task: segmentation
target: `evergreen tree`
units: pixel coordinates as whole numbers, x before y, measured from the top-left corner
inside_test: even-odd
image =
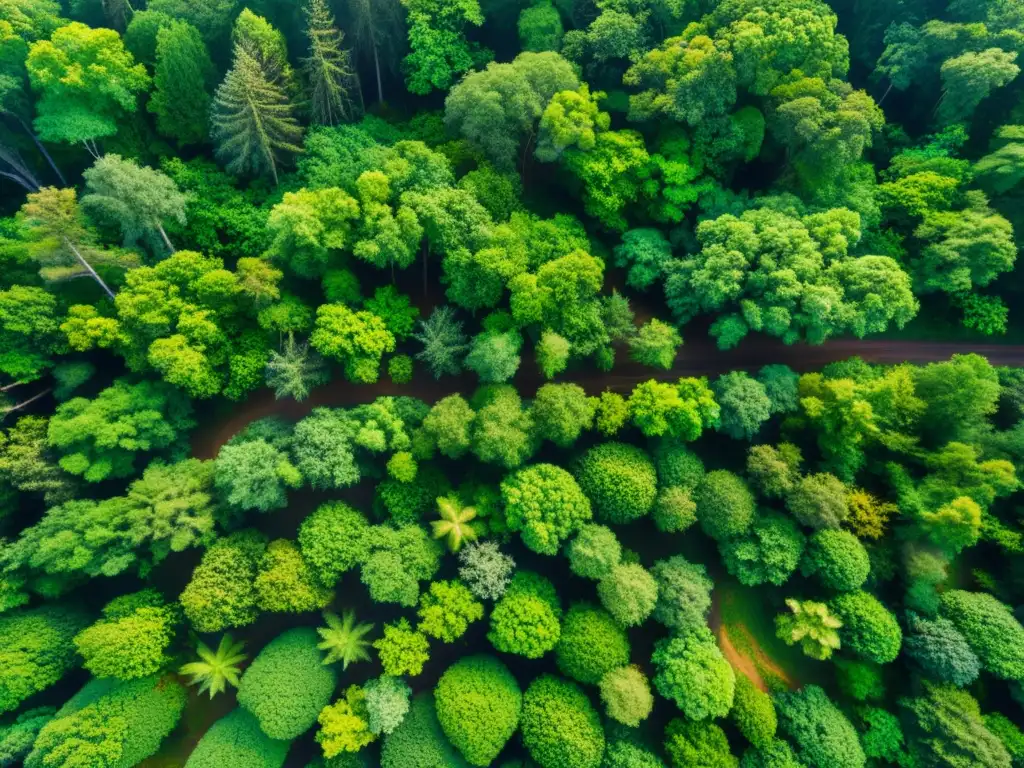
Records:
[[[351,65],[349,52],[342,48],[343,34],[335,25],[335,21],[326,0],[311,0],[306,8],[307,34],[309,41],[309,56],[303,59],[303,70],[309,83],[311,106],[311,115],[314,122],[332,126],[343,120],[351,120],[357,111],[352,101],[351,92],[354,88],[362,101],[361,89],[357,74]]]
[[[154,74],[154,91],[147,108],[157,118],[157,128],[161,134],[177,140],[180,145],[201,143],[207,139],[210,104],[209,89],[215,72],[206,45],[197,29],[189,24],[175,21],[170,27],[159,30],[156,37],[156,62]]]
[[[261,173],[269,171],[276,185],[278,181],[278,167],[282,161],[282,155],[301,152],[302,130],[294,116],[294,107],[283,88],[278,83],[279,73],[274,71],[272,60],[261,63],[257,53],[244,44],[235,47],[234,64],[215,94],[212,117],[213,137],[216,143],[216,153],[231,173]]]

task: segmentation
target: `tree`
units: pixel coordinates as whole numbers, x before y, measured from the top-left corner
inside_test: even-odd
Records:
[[[593,685],[598,683],[605,674],[628,663],[630,647],[628,638],[625,631],[608,612],[590,604],[580,602],[570,607],[563,621],[559,641],[555,648],[556,663],[562,674],[581,683]]]
[[[210,91],[214,75],[214,68],[206,45],[198,29],[185,22],[175,21],[158,30],[156,35],[154,89],[147,109],[156,116],[157,127],[161,134],[174,139],[182,146],[206,142],[208,134],[208,123],[211,100]]]
[[[191,753],[186,764],[191,768],[212,768],[224,764],[240,765],[253,754],[260,756],[260,760],[269,766],[283,765],[287,755],[288,743],[269,738],[261,729],[259,722],[243,708],[236,708],[216,721],[203,735]]]
[[[297,628],[282,633],[265,646],[242,676],[238,690],[238,703],[258,720],[263,731],[272,738],[290,740],[306,732],[316,721],[318,713],[326,706],[337,684],[335,668],[322,664],[323,657],[317,646],[317,633],[311,628]]]
[[[580,386],[572,384],[545,384],[538,389],[531,410],[538,438],[549,440],[559,447],[570,447],[577,441],[584,430],[589,429],[592,423],[595,405]]]
[[[460,659],[442,674],[435,689],[436,710],[439,723],[450,741],[471,765],[484,766],[491,764],[518,728],[522,703],[522,695],[515,678],[505,665],[492,656],[471,656]]]
[[[665,751],[669,758],[670,764],[676,768],[689,765],[718,766],[722,768],[736,768],[738,764],[736,758],[731,755],[725,732],[718,726],[711,723],[689,722],[676,718],[669,722],[665,732]]]
[[[36,106],[35,128],[42,140],[69,143],[82,142],[96,158],[99,154],[94,143],[96,139],[114,135],[127,114],[135,113],[137,106],[136,95],[148,89],[150,81],[143,64],[136,64],[117,33],[110,29],[93,29],[81,23],[73,22],[54,31],[49,40],[41,40],[32,44],[25,64],[32,87],[41,94]]]
[[[947,685],[937,685],[925,682],[922,695],[900,699],[900,708],[908,745],[912,756],[921,765],[930,767],[944,765],[973,765],[1006,768],[1011,765],[1010,756],[996,735],[986,728],[978,703],[970,694]]]
[[[830,659],[833,651],[840,647],[840,636],[837,630],[842,627],[842,621],[831,614],[827,605],[809,600],[799,601],[788,597],[786,604],[790,612],[781,614],[776,617],[776,635],[788,645],[799,643],[805,655],[820,660]]]
[[[656,319],[652,319],[639,328],[638,332],[629,339],[630,356],[632,360],[648,366],[670,370],[675,359],[679,348],[682,344],[682,339],[676,328]]]
[[[413,208],[403,204],[393,207],[388,203],[392,195],[390,179],[383,173],[378,171],[365,171],[355,181],[361,209],[361,223],[355,234],[356,240],[352,248],[354,256],[381,268],[390,267],[393,280],[395,268],[405,269],[414,262],[417,248],[423,238],[424,230]],[[378,293],[386,289],[378,289]]]
[[[844,649],[870,661],[881,664],[889,663],[897,657],[902,643],[902,631],[896,619],[874,595],[861,591],[852,591],[840,595],[829,601],[829,607],[842,623],[841,636]]]
[[[590,500],[597,518],[603,522],[618,524],[629,523],[647,514],[653,505],[656,495],[657,480],[654,465],[646,454],[633,446],[622,443],[603,443],[585,453],[576,463],[574,472],[582,490]]]
[[[504,332],[485,331],[474,337],[471,343],[469,352],[463,361],[466,368],[475,372],[483,383],[504,383],[513,377],[519,366],[521,359],[519,353],[522,343],[522,337],[517,331],[512,330]]]
[[[637,200],[641,192],[642,179],[646,175],[650,158],[640,134],[633,131],[609,131],[597,133],[594,148],[590,150],[570,149],[563,152],[562,161],[570,172],[578,178],[583,187],[583,199],[586,211],[609,229],[624,231],[627,227],[627,222],[622,212],[626,205]]]
[[[613,531],[608,527],[592,523],[585,523],[580,529],[577,535],[568,545],[567,552],[572,572],[581,577],[599,581],[607,576],[613,567],[619,564],[622,553],[622,548]]]
[[[521,724],[523,742],[531,758],[542,768],[598,768],[605,748],[605,740],[598,713],[593,708],[587,696],[576,684],[551,675],[543,675],[533,681],[524,694]]]
[[[471,404],[477,411],[472,427],[472,451],[482,462],[499,464],[507,469],[512,469],[520,466],[534,454],[539,444],[530,411],[526,409],[514,387],[507,385],[489,385],[482,387],[474,394]]]
[[[1024,629],[1009,609],[992,595],[984,592],[969,592],[961,590],[949,590],[940,596],[942,615],[952,621],[977,656],[985,670],[1002,679],[1020,679],[1024,674],[1021,670],[1024,663],[1024,647],[1017,641],[1024,638]]]
[[[372,55],[376,78],[379,103],[385,101],[381,73],[381,61],[383,57],[384,65],[393,69],[398,57],[397,53],[402,47],[400,38],[404,36],[404,18],[402,8],[397,0],[384,0],[380,3],[369,0],[354,0],[348,4],[348,27],[356,48],[365,56],[368,50]]]
[[[431,370],[436,380],[443,375],[456,375],[461,371],[463,358],[468,349],[467,339],[462,329],[462,322],[455,319],[455,310],[447,305],[434,310],[428,319],[420,322],[420,332],[412,336],[425,347],[416,355],[416,359],[425,362]]]
[[[967,121],[977,107],[994,89],[1002,87],[1017,77],[1021,69],[1014,63],[1018,53],[1005,51],[999,48],[990,48],[977,52],[969,51],[960,56],[945,59],[940,69],[943,91],[938,110],[939,120],[944,124]]]
[[[515,563],[511,557],[502,553],[494,541],[487,541],[466,546],[459,554],[459,575],[476,597],[482,600],[497,600],[503,595],[510,582]]]
[[[637,563],[619,563],[611,568],[607,575],[599,581],[597,591],[602,604],[620,624],[627,627],[640,625],[651,615],[655,608],[658,596],[658,584],[652,574]]]
[[[735,675],[732,668],[721,654],[709,629],[704,625],[657,642],[651,659],[657,671],[653,680],[655,688],[662,696],[674,702],[688,719],[696,721],[725,716],[733,705],[735,686]]]
[[[274,390],[276,399],[292,398],[298,402],[304,401],[314,387],[327,383],[329,376],[324,361],[318,354],[309,352],[309,344],[295,341],[294,335],[290,332],[280,351],[272,350],[266,366],[266,384]]]
[[[401,723],[409,709],[409,698],[412,690],[401,679],[384,675],[367,682],[363,687],[369,730],[376,735],[392,733]]]
[[[311,345],[320,353],[343,364],[347,378],[354,382],[373,383],[378,379],[382,355],[395,350],[395,336],[386,328],[383,319],[367,311],[353,311],[343,304],[328,304],[318,307],[315,328],[310,338]]]
[[[818,529],[839,527],[849,514],[849,509],[846,497],[846,488],[839,479],[829,473],[819,473],[801,478],[786,498],[787,507],[796,519],[805,525]]]
[[[608,717],[615,721],[634,728],[649,716],[653,709],[654,699],[647,678],[639,667],[631,665],[610,670],[603,675],[599,682],[600,697]],[[606,750],[606,761],[609,761],[609,751]]]
[[[996,130],[991,140],[991,152],[977,161],[973,168],[975,176],[985,188],[999,195],[1003,195],[1016,187],[1024,177],[1024,167],[1021,163],[1022,139],[1024,139],[1024,133],[1020,125],[1004,125]]]
[[[549,2],[539,2],[528,8],[524,8],[519,15],[517,26],[522,50],[531,52],[556,51],[561,48],[563,27],[559,11]]]
[[[415,676],[421,673],[424,665],[429,658],[428,650],[429,644],[427,638],[422,632],[413,630],[407,619],[403,618],[397,622],[384,625],[383,636],[372,644],[377,651],[385,673],[395,677],[406,675]]]
[[[657,583],[657,602],[652,615],[654,619],[674,632],[685,632],[705,625],[707,615],[711,608],[711,591],[714,585],[704,566],[691,563],[681,556],[677,555],[666,559],[657,561],[650,571]]]
[[[753,522],[755,509],[754,497],[746,483],[738,476],[725,470],[716,470],[706,474],[695,490],[694,497],[697,507],[697,517],[704,532],[717,541],[741,535],[747,531]]]
[[[865,757],[854,727],[820,687],[809,684],[798,691],[781,694],[774,698],[782,735],[789,737],[795,748],[796,757],[810,768],[825,768],[830,765],[840,765],[863,768],[865,764]]]
[[[472,520],[476,518],[478,512],[472,507],[464,507],[459,503],[458,499],[438,497],[437,502],[438,510],[441,520],[431,521],[434,538],[445,539],[449,550],[454,553],[458,552],[464,543],[476,541],[478,535],[477,530]]]
[[[280,74],[272,61],[261,61],[257,53],[242,43],[235,47],[233,65],[214,94],[211,122],[217,157],[224,162],[227,170],[235,174],[253,173],[258,175],[269,171],[276,185],[278,181],[278,168],[288,154],[301,153],[302,130],[293,114],[294,109],[287,94],[278,82]]]
[[[459,74],[466,72],[476,63],[482,63],[490,58],[489,52],[476,50],[462,36],[466,24],[481,26],[484,19],[477,0],[464,0],[458,3],[444,3],[437,0],[401,0],[407,10],[409,27],[408,36],[410,52],[403,61],[408,90],[415,94],[426,95],[434,89],[447,90]]]
[[[237,532],[214,542],[207,550],[179,598],[184,614],[190,625],[198,632],[220,632],[227,628],[245,626],[254,622],[258,615],[254,585],[259,561],[266,547],[266,538],[252,530]]]
[[[733,707],[729,717],[749,743],[756,748],[769,747],[775,737],[777,725],[777,717],[771,697],[760,689],[744,673],[736,677],[736,687]]]
[[[305,76],[310,85],[311,111],[314,122],[325,125],[334,125],[352,118],[357,114],[351,94],[354,89],[361,103],[362,97],[358,76],[350,61],[349,53],[343,46],[344,35],[335,25],[334,17],[326,0],[311,0],[305,9],[306,25],[306,35],[309,40],[309,54],[302,62]]]
[[[814,576],[828,589],[845,592],[858,589],[864,584],[868,577],[870,569],[869,553],[853,534],[842,530],[826,529],[815,532],[811,537],[802,564],[802,571],[805,576]]]
[[[33,381],[39,378],[51,367],[53,354],[61,350],[60,325],[56,297],[41,288],[16,285],[0,293],[0,371],[15,381]]]
[[[719,542],[719,550],[727,570],[743,584],[747,586],[769,583],[780,586],[786,582],[797,569],[804,551],[805,537],[795,522],[785,515],[770,512],[758,516],[748,531],[741,536],[729,538]]]
[[[590,503],[572,476],[561,468],[547,464],[538,464],[518,470],[501,483],[502,496],[506,506],[506,517],[510,531],[520,532],[527,547],[539,554],[556,555],[561,542],[591,518]]]
[[[567,368],[571,346],[568,340],[550,330],[544,330],[535,347],[537,365],[546,379],[550,380]]]
[[[652,380],[636,385],[627,402],[631,420],[648,437],[670,437],[689,441],[696,440],[706,427],[715,425],[719,416],[719,409],[705,380],[681,379],[677,387]]]
[[[725,374],[717,379],[714,385],[715,398],[721,409],[719,429],[734,439],[751,441],[760,429],[761,425],[771,417],[771,401],[763,384],[742,371],[736,371]]]
[[[0,470],[9,486],[22,494],[40,494],[47,507],[52,508],[72,498],[74,494],[74,483],[59,467],[50,453],[47,441],[47,419],[37,416],[25,416],[20,419],[4,433],[0,432]]]
[[[560,621],[562,612],[554,586],[546,579],[531,571],[518,571],[512,579],[508,587],[491,612],[490,629],[487,638],[498,651],[512,653],[533,659],[539,658],[556,646],[560,636]]]
[[[168,251],[172,254],[175,250],[164,228],[165,221],[184,225],[186,221],[185,208],[186,198],[173,181],[163,173],[122,158],[115,154],[108,154],[96,161],[92,167],[83,173],[87,192],[81,199],[81,208],[100,219],[111,222],[121,229],[125,247],[132,247],[144,236],[159,234]]]
[[[350,664],[370,660],[369,652],[370,642],[363,638],[373,630],[373,624],[357,623],[354,612],[346,611],[340,618],[337,614],[325,611],[323,617],[328,626],[318,628],[317,632],[321,638],[318,648],[326,653],[323,664],[341,663],[344,672]]]
[[[325,757],[333,759],[348,753],[356,753],[374,741],[376,737],[370,730],[368,721],[369,717],[366,704],[366,695],[364,689],[356,685],[351,685],[345,690],[343,698],[324,708],[317,717],[320,727],[316,735],[317,742],[321,744]]]
[[[39,732],[53,717],[56,710],[52,707],[38,707],[23,712],[0,730],[0,764],[7,766],[21,764],[24,759],[30,752]]]
[[[179,670],[179,674],[191,676],[190,685],[199,685],[198,693],[208,692],[211,699],[219,693],[226,692],[228,685],[238,688],[240,672],[239,665],[249,657],[241,651],[245,648],[243,642],[235,642],[228,632],[222,636],[215,652],[204,643],[198,642],[196,650],[200,660],[185,664]]]
[[[623,234],[621,244],[615,247],[614,252],[615,266],[628,269],[626,284],[639,290],[646,290],[660,279],[664,266],[672,257],[672,246],[659,230],[651,228],[632,229]]]
[[[286,539],[278,539],[270,543],[262,556],[254,586],[256,591],[258,608],[271,612],[302,613],[326,607],[334,598],[333,591],[319,584],[310,568],[302,558],[296,543]]]
[[[428,636],[450,643],[464,635],[470,624],[483,618],[484,612],[482,604],[474,599],[474,595],[466,585],[457,580],[449,581],[431,582],[429,589],[421,597],[418,611],[419,621],[418,629]]]
[[[958,687],[967,686],[976,680],[981,670],[981,663],[966,639],[949,619],[942,617],[931,619],[910,612],[907,617],[907,631],[903,645],[906,654],[927,677],[940,683],[949,683]]]
[[[265,512],[287,506],[287,488],[296,488],[302,485],[302,476],[284,453],[261,438],[222,446],[215,461],[215,485],[228,505],[239,511],[256,510]]]

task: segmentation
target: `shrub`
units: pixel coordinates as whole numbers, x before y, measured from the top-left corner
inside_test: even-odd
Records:
[[[298,541],[302,555],[323,585],[333,586],[342,574],[362,563],[368,558],[372,539],[372,528],[363,513],[341,502],[330,502],[320,506],[302,522],[298,534]]]
[[[727,538],[741,535],[747,531],[753,522],[755,505],[753,495],[744,481],[733,473],[723,470],[715,470],[706,474],[697,487],[694,497],[697,507],[696,514],[703,531],[718,542]]]
[[[630,665],[610,670],[604,674],[599,683],[600,695],[608,717],[629,727],[636,727],[649,716],[653,708],[654,701],[648,680],[639,667]]]
[[[179,601],[190,624],[197,632],[219,632],[227,628],[245,626],[255,621],[258,615],[254,584],[259,560],[266,546],[266,540],[261,533],[252,530],[238,532],[213,543],[204,554],[200,563],[194,570],[190,581],[181,594]]]
[[[1008,718],[1004,715],[999,713],[991,713],[983,716],[984,725],[990,732],[998,738],[1012,758],[1014,768],[1024,763],[1024,733]]]
[[[756,748],[767,748],[774,739],[777,727],[777,717],[771,697],[759,689],[745,674],[737,674],[736,679],[735,696],[730,718],[743,736]]]
[[[805,546],[805,538],[798,525],[790,518],[781,514],[771,512],[758,517],[745,534],[719,542],[719,549],[728,572],[737,578],[742,585],[753,586],[768,583],[780,586],[786,582],[796,570]]]
[[[676,486],[661,489],[658,494],[652,512],[652,517],[658,530],[665,533],[677,533],[685,531],[697,522],[696,511],[696,504],[693,499],[691,490]]]
[[[408,384],[412,382],[413,378],[414,367],[412,358],[407,355],[396,355],[389,359],[387,368],[389,376],[394,384],[399,385]]]
[[[523,697],[521,724],[523,742],[532,759],[542,768],[599,768],[604,751],[605,743],[599,716],[584,693],[576,684],[551,675],[543,675],[532,682]]]
[[[838,596],[829,602],[830,608],[843,623],[840,634],[844,649],[870,661],[881,664],[889,663],[897,658],[902,642],[902,631],[895,617],[870,593],[861,591],[846,593]]]
[[[466,764],[446,738],[437,719],[433,694],[429,692],[414,696],[408,713],[396,730],[385,738],[381,753],[380,768],[463,768]]]
[[[55,766],[109,766],[113,768],[131,768],[157,752],[163,740],[176,726],[184,709],[187,697],[184,688],[172,679],[153,676],[125,682],[108,679],[92,679],[59,710],[52,720],[41,729],[25,762],[26,768],[51,768]]]
[[[165,606],[163,599],[155,590],[144,590],[137,593],[120,597],[107,604],[103,610],[104,617],[75,636],[74,645],[84,660],[83,666],[97,677],[115,677],[124,681],[154,675],[168,666],[172,660],[167,651],[174,638],[180,615],[176,607]]]
[[[77,657],[72,639],[88,622],[87,616],[69,607],[50,605],[28,610],[23,610],[0,616],[0,713],[14,711],[26,698],[53,685],[76,665]]]
[[[497,544],[491,540],[479,543],[467,545],[459,553],[460,568],[459,575],[477,598],[484,600],[497,600],[503,595],[511,580],[515,562],[511,557],[501,552]]]
[[[624,738],[608,742],[601,768],[665,768],[665,764],[654,752],[641,744],[635,742],[631,739]]]
[[[975,593],[958,590],[949,590],[941,596],[941,614],[952,621],[977,656],[985,670],[1002,679],[1015,680],[1024,679],[1024,630],[1007,606],[988,593]]]
[[[330,603],[334,596],[333,590],[325,588],[319,584],[294,542],[286,539],[279,539],[270,543],[262,557],[254,584],[258,607],[264,610],[275,612],[300,613],[322,609]]]
[[[613,567],[620,563],[622,548],[614,532],[608,527],[593,523],[587,523],[581,527],[576,537],[569,543],[567,552],[572,572],[581,577],[596,580],[602,579],[608,575]]]
[[[837,659],[836,664],[836,675],[839,688],[842,693],[856,701],[880,700],[884,697],[885,689],[882,673],[882,669],[880,665],[858,660],[848,659]]]
[[[411,690],[407,684],[399,678],[384,675],[370,680],[363,686],[364,700],[369,730],[376,735],[392,733],[400,724],[408,712]]]
[[[40,730],[53,718],[56,710],[52,707],[41,707],[24,711],[13,720],[0,727],[0,765],[4,768],[14,765],[21,765],[31,750]]]
[[[870,569],[870,563],[867,551],[857,538],[851,532],[835,529],[826,529],[817,532],[811,536],[801,567],[803,575],[816,577],[826,588],[838,591],[849,591],[858,589],[866,582]]]
[[[513,578],[509,587],[492,611],[488,639],[497,650],[524,656],[528,658],[539,658],[556,646],[560,637],[560,626],[561,610],[555,588],[548,580],[532,572],[520,571]]]
[[[470,624],[483,618],[484,612],[482,604],[475,600],[473,595],[465,585],[458,581],[431,581],[428,591],[421,596],[418,614],[419,618],[418,629],[428,636],[448,643],[453,642],[466,632]]]
[[[909,748],[918,765],[929,766],[997,766],[1007,768],[1012,765],[1010,756],[1000,739],[985,726],[978,702],[969,693],[947,685],[937,685],[926,682],[921,687],[921,696],[900,699],[901,719]]]
[[[215,722],[201,738],[186,762],[185,768],[260,768],[281,768],[284,764],[290,745],[288,741],[274,740],[263,733],[257,720],[243,708],[237,708]]]
[[[597,684],[605,673],[628,663],[630,649],[628,637],[622,628],[609,613],[595,606],[583,602],[570,607],[563,621],[560,638],[555,649],[556,662],[560,671],[568,677],[585,684]]]
[[[710,768],[737,768],[739,762],[731,754],[725,733],[719,726],[710,723],[686,722],[678,718],[671,721],[665,730],[665,751],[673,768],[689,768],[693,766],[706,766]]]
[[[799,477],[799,468],[803,458],[800,451],[794,444],[782,443],[775,447],[768,445],[755,445],[750,448],[746,465],[747,474],[751,482],[761,495],[770,498],[783,498],[791,492]]]
[[[472,656],[461,659],[446,670],[439,680],[435,690],[437,717],[446,736],[471,765],[489,766],[518,728],[522,704],[522,694],[515,678],[503,663],[490,656]]]
[[[815,529],[838,528],[849,514],[847,490],[843,483],[832,474],[820,473],[806,476],[800,479],[786,498],[787,507],[794,517],[803,524]]]
[[[808,685],[797,691],[779,694],[775,699],[780,729],[783,735],[788,737],[796,749],[796,757],[809,768],[863,768],[866,760],[855,729],[846,717],[832,702],[821,688],[815,685]]]
[[[655,563],[650,572],[657,583],[657,601],[653,613],[653,618],[671,630],[684,631],[704,625],[707,614],[711,606],[711,592],[714,585],[704,566],[690,563],[683,556],[675,556]]]
[[[272,738],[291,740],[306,732],[316,722],[318,714],[328,703],[338,681],[334,668],[323,664],[323,655],[317,646],[318,636],[313,628],[298,628],[284,632],[265,646],[242,676],[238,690],[238,704],[255,716],[264,732]]]
[[[699,485],[705,474],[705,467],[699,456],[689,448],[675,440],[660,440],[654,450],[654,459],[659,485],[663,487],[678,487],[689,490],[693,490]]]
[[[688,719],[697,720],[726,716],[733,704],[735,687],[735,675],[732,668],[722,655],[709,629],[705,626],[676,636],[658,641],[651,659],[657,671],[653,681],[659,694],[675,703]]]
[[[421,673],[424,665],[429,658],[428,650],[429,644],[425,635],[421,632],[413,630],[407,619],[402,618],[398,622],[384,625],[383,636],[373,643],[378,652],[385,674],[398,677],[405,675],[415,676]]]
[[[611,569],[608,575],[598,583],[597,592],[603,606],[620,624],[627,627],[639,625],[651,615],[655,608],[658,597],[658,586],[654,577],[638,563],[621,563]]]
[[[375,734],[370,730],[365,691],[357,685],[351,685],[346,690],[343,697],[322,709],[317,718],[320,727],[316,734],[316,741],[321,745],[324,755],[329,759],[348,753],[358,752],[375,740]]]
[[[788,645],[799,643],[804,654],[812,658],[823,660],[830,658],[833,651],[839,648],[841,644],[838,629],[842,627],[842,621],[833,615],[826,604],[813,601],[787,598],[785,602],[790,612],[781,614],[776,617],[776,636]]]
[[[616,524],[625,524],[642,517],[650,511],[657,494],[657,477],[653,463],[646,453],[632,445],[611,442],[599,445],[587,451],[576,464],[574,474],[581,488],[593,505],[594,514],[600,521]]]
[[[517,471],[502,482],[501,489],[506,508],[506,517],[510,530],[521,532],[524,544],[530,549],[541,554],[555,555],[564,540],[592,517],[590,503],[570,474],[561,468],[548,464],[537,464]]]

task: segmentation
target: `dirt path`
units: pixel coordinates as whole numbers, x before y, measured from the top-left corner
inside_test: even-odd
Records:
[[[671,370],[663,371],[628,362],[619,363],[610,374],[590,369],[568,372],[556,380],[579,384],[592,396],[607,390],[628,392],[638,383],[649,379],[670,380],[688,376],[713,376],[736,370],[754,371],[765,365],[776,363],[786,364],[798,372],[818,370],[826,364],[858,356],[869,362],[891,364],[904,362],[923,363],[946,360],[953,355],[973,352],[985,356],[996,366],[1024,366],[1024,345],[977,344],[910,341],[838,339],[819,346],[799,344],[788,345],[768,336],[753,336],[734,350],[720,352],[709,337],[701,334],[684,345]],[[432,403],[450,394],[471,392],[479,385],[476,377],[470,374],[434,380],[422,369],[417,369],[417,380],[408,385],[394,385],[385,378],[374,385],[358,385],[339,379],[313,391],[308,399],[301,403],[275,400],[271,391],[262,390],[252,395],[226,418],[214,419],[202,425],[194,436],[193,451],[198,458],[213,458],[222,444],[251,421],[274,414],[297,420],[318,406],[349,406],[367,402],[384,395],[407,395]],[[529,397],[545,382],[531,359],[526,358],[513,382],[522,395]]]
[[[768,673],[770,677],[791,689],[798,687],[799,683],[761,649],[755,637],[742,625],[729,627],[722,621],[719,592],[714,592],[712,608],[708,620],[723,655],[736,672],[743,674],[761,690],[770,693],[770,687],[761,670]],[[740,650],[731,635],[741,634],[736,640],[742,639],[741,646],[754,649],[753,656]]]

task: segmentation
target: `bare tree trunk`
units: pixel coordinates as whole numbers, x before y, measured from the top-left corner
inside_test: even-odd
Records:
[[[22,386],[29,382],[23,381],[16,381],[16,382],[0,387],[0,394],[8,391],[19,386]]]
[[[164,243],[172,255],[176,252],[176,250],[162,226],[158,224],[158,230],[162,238]]]
[[[384,103],[381,74],[377,46],[374,42],[373,48],[376,77],[378,88],[378,98],[380,103]]]
[[[893,84],[891,80],[889,85],[882,97],[878,102],[878,106],[880,107],[887,97],[893,88]]]
[[[83,266],[98,283],[108,295],[111,299],[115,299],[115,294],[108,286],[88,262],[82,255],[74,244],[65,237],[64,242]]]
[[[425,239],[424,243],[423,254],[423,278],[424,296],[428,296],[428,268],[429,248],[429,244]]]
[[[33,186],[30,182],[14,173],[0,171],[0,177],[4,177],[12,180],[24,188],[27,192],[35,192],[39,191],[38,186]]]
[[[43,397],[51,392],[53,388],[48,388],[26,400],[7,408],[3,409],[0,413],[4,416],[22,409]]]
[[[33,131],[20,117],[16,116],[15,117],[21,125],[23,129],[33,141],[37,148],[44,157],[58,178],[62,187],[66,187],[67,183],[66,179],[46,148]]]
[[[0,161],[7,163],[11,170],[0,173],[4,177],[11,179],[30,192],[38,192],[41,186],[34,175],[15,150],[0,146]]]

